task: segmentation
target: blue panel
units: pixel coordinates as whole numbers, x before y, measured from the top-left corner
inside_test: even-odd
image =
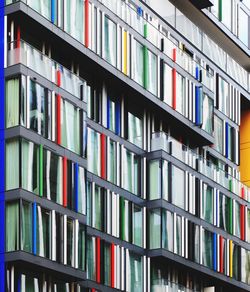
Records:
[[[216,272],[217,269],[217,235],[215,232],[213,235],[213,267]]]
[[[120,135],[121,131],[120,120],[120,103],[118,100],[115,105],[115,129],[116,135]]]
[[[37,239],[37,227],[36,229],[37,225],[37,204],[35,201],[33,204],[33,236],[32,240],[33,238],[32,250],[34,255],[38,254],[37,253],[36,245]]]
[[[56,0],[51,0],[51,21],[54,25],[55,24],[56,18]]]
[[[79,190],[78,183],[79,167],[77,163],[75,163],[74,168],[75,172],[74,170],[74,178],[75,194],[75,211],[78,212],[79,210],[79,195],[78,188]]]
[[[107,100],[107,128],[110,129],[110,99],[108,95]]]
[[[196,80],[199,80],[199,68],[197,65],[195,72],[195,76]]]
[[[0,179],[0,230],[3,231],[5,230],[5,127],[4,123],[5,117],[5,110],[4,112],[5,105],[4,98],[5,94],[4,77],[4,0],[0,0]],[[5,233],[0,231],[0,291],[5,291],[5,258],[4,254],[5,250]]]
[[[19,275],[17,285],[17,292],[21,292],[21,275]]]
[[[228,157],[228,148],[229,144],[228,143],[229,129],[228,123],[226,121],[225,126],[225,155],[227,159]]]
[[[138,7],[137,10],[137,12],[139,16],[143,16],[143,11],[141,7]]]
[[[195,86],[195,123],[198,127],[201,123],[200,112],[200,88],[197,86]]]

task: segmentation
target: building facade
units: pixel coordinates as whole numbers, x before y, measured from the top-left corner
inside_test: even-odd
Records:
[[[250,4],[249,0],[144,0],[0,0],[0,88],[1,92],[0,189],[0,291],[13,292],[74,292],[123,291],[134,292],[197,291],[201,292],[250,291]]]

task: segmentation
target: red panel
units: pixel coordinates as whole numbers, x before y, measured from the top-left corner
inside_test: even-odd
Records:
[[[21,46],[21,35],[20,26],[18,26],[17,29],[17,45],[16,43],[17,48],[20,48]]]
[[[106,179],[106,136],[103,134],[101,134],[101,177],[104,179]]]
[[[59,95],[57,95],[57,107],[56,111],[57,123],[56,127],[57,131],[57,144],[61,145],[61,96]]]
[[[59,86],[60,88],[61,84],[61,74],[60,70],[57,70],[57,86]]]
[[[245,240],[245,209],[244,205],[239,206],[241,207],[240,212],[241,210],[240,214],[241,224],[241,239],[244,240]]]
[[[88,49],[89,45],[89,0],[85,0],[85,45]]]
[[[176,48],[174,48],[173,51],[173,61],[176,62]]]
[[[241,189],[241,196],[244,200],[245,196],[245,191],[243,186]]]
[[[63,157],[63,206],[66,207],[67,207],[67,158],[65,157]]]
[[[173,96],[171,97],[173,97],[172,104],[173,109],[176,109],[176,69],[172,69],[172,74],[173,90],[173,94],[172,92]]]
[[[114,288],[115,288],[115,246],[112,242],[111,247],[111,287]]]
[[[100,261],[101,253],[100,238],[97,237],[96,240],[96,282],[99,283],[100,283],[101,279],[101,263]]]
[[[92,287],[91,292],[95,292],[95,289],[93,288]]]
[[[221,273],[225,272],[223,271],[224,263],[224,248],[223,246],[224,240],[222,236],[220,236],[219,244],[220,260],[220,273]]]

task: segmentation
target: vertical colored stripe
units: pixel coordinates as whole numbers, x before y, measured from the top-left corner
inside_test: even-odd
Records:
[[[115,246],[113,242],[111,245],[111,287],[114,288],[115,288]]]
[[[0,185],[0,228],[2,231],[0,234],[0,291],[5,291],[5,260],[4,256],[5,248],[5,232],[3,232],[5,230],[5,100],[4,98],[5,94],[4,59],[4,4],[5,0],[0,0],[0,97],[1,95],[0,104],[0,162],[0,178],[1,176]]]
[[[115,131],[116,135],[120,135],[120,130],[121,132],[120,127],[120,101],[116,101],[115,108]]]
[[[59,95],[57,95],[57,105],[56,114],[57,122],[56,120],[57,128],[56,126],[57,132],[57,144],[60,145],[61,145],[61,96]]]
[[[21,275],[18,276],[17,287],[17,292],[21,292]]]
[[[99,283],[100,283],[101,279],[101,263],[100,259],[101,255],[101,247],[100,238],[97,237],[96,240],[96,282]]]
[[[232,277],[233,275],[233,243],[231,239],[229,242],[229,276]]]
[[[123,36],[123,52],[124,50],[123,58],[123,73],[127,75],[128,74],[127,69],[127,33],[128,32],[124,31]]]
[[[241,240],[245,240],[245,207],[244,205],[240,205],[240,213],[241,229]]]
[[[63,206],[66,207],[67,207],[67,158],[65,157],[63,157]]]
[[[57,70],[57,75],[56,73],[57,78],[56,82],[57,80],[57,86],[60,87],[61,85],[61,71],[59,70]]]
[[[148,50],[146,46],[144,46],[143,49],[144,54],[143,57],[143,68],[144,72],[143,79],[144,77],[143,81],[144,83],[143,85],[145,89],[148,89],[148,68],[149,70],[148,65]]]
[[[219,21],[222,21],[222,1],[224,0],[217,0],[219,1],[218,14]]]
[[[244,200],[245,198],[245,191],[244,187],[241,187],[241,196]]]
[[[138,7],[137,10],[137,12],[139,16],[143,16],[143,11],[141,7]]]
[[[106,136],[103,134],[101,134],[101,177],[104,179],[106,179]]]
[[[88,49],[89,45],[89,0],[85,0],[85,45]]]
[[[217,235],[215,232],[213,235],[213,268],[216,272],[217,270]]]
[[[74,178],[75,182],[74,180],[75,196],[75,211],[78,212],[79,210],[79,190],[78,192],[79,188],[78,183],[79,170],[79,166],[76,162],[75,164],[74,167],[75,171],[74,174]]]
[[[197,65],[195,71],[195,76],[196,80],[199,80],[199,69]]]
[[[40,145],[39,150],[39,194],[41,198],[43,195],[43,145]]]
[[[224,268],[224,240],[222,236],[221,235],[219,241],[220,247],[219,245],[220,259],[220,273],[223,273],[224,271],[223,266]]]
[[[176,80],[177,76],[176,69],[172,69],[172,79],[173,87],[172,85],[173,90],[172,97],[173,98],[172,103],[172,108],[175,109],[176,109],[176,90],[177,92],[176,84]]]
[[[21,30],[19,25],[18,24],[17,31],[17,42],[16,47],[19,48],[21,47]]]
[[[56,18],[56,0],[51,0],[51,21],[54,25],[55,24]]]
[[[177,58],[176,57],[176,48],[174,48],[173,51],[173,60],[175,63]]]
[[[33,239],[32,250],[34,255],[36,255],[37,251],[36,247],[37,237],[37,204],[35,201],[33,204]]]

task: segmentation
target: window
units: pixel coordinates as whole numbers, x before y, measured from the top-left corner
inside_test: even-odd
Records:
[[[158,75],[157,66],[157,56],[150,51],[148,50],[147,49],[148,66],[147,70],[148,74],[145,86],[147,90],[148,90],[155,95],[157,95],[157,73]]]
[[[128,286],[129,284],[129,289],[127,289],[131,292],[142,292],[143,279],[142,268],[142,261],[141,256],[139,256],[130,252],[129,255],[129,260],[130,264],[128,273],[129,277],[129,281]]]
[[[121,197],[120,200],[120,209],[121,223],[120,227],[121,231],[121,239],[129,242],[130,240],[131,231],[130,228],[131,217],[129,201]]]
[[[19,203],[17,202],[9,202],[7,203],[6,204],[6,220],[5,224],[6,236],[5,242],[6,246],[6,250],[7,252],[14,251],[19,249]]]
[[[139,158],[135,154],[124,148],[123,154],[123,160],[122,162],[123,166],[122,170],[123,179],[123,183],[122,187],[127,190],[135,194],[135,195],[139,195],[140,185],[140,163]]]
[[[92,226],[97,229],[102,230],[102,222],[103,224],[102,217],[102,190],[100,186],[95,185],[94,189],[94,193],[92,196],[92,211],[93,209],[92,216]]]
[[[238,25],[238,36],[241,41],[248,47],[249,45],[249,15],[245,13],[245,11],[239,7]]]
[[[88,235],[87,240],[87,278],[91,280],[95,280],[96,276],[96,260],[95,255],[96,257],[95,250],[95,238],[93,237],[89,237]]]
[[[50,256],[50,212],[44,209],[39,206],[37,206],[37,223],[36,227],[37,231],[37,242],[36,240],[37,248],[37,254],[40,256],[49,258]]]
[[[83,26],[84,28],[83,21],[84,17],[83,16],[83,1],[81,0],[65,0],[65,7],[64,11],[65,15],[64,20],[64,27],[65,31],[78,40],[78,41],[83,42]]]
[[[120,133],[120,104],[118,100],[112,97],[107,96],[107,128],[113,132],[114,132],[119,135]]]
[[[21,163],[22,175],[22,188],[23,188],[38,195],[39,192],[39,177],[38,173],[39,167],[39,147],[33,143],[23,139],[21,143],[22,145],[21,159],[22,165]]]
[[[221,228],[228,232],[231,232],[232,224],[232,214],[231,210],[232,208],[232,204],[231,199],[224,195],[220,193],[219,200],[219,210],[220,214],[219,218],[220,222],[220,228]]]
[[[156,249],[161,247],[161,210],[159,209],[155,210],[151,210],[149,214],[149,245],[150,249]],[[166,246],[164,243],[163,244],[163,246]]]
[[[172,107],[173,103],[173,82],[172,77],[173,75],[172,70],[173,70],[171,67],[164,63],[164,73],[163,94],[163,98],[164,102],[168,104],[168,105]]]
[[[67,265],[74,266],[74,247],[75,249],[74,242],[74,223],[73,219],[69,218],[67,218],[66,226],[67,234],[66,233],[67,239],[66,243],[67,245],[66,249],[67,253],[66,252],[67,256],[66,260],[67,264]]]
[[[207,96],[209,95],[203,94],[203,107],[202,105],[203,111],[202,118],[203,120],[202,125],[202,129],[211,134],[213,133],[213,116],[214,118],[213,111],[213,101],[212,99]]]
[[[116,142],[112,141],[113,140],[108,139],[107,143],[107,152],[108,156],[107,163],[108,163],[107,168],[107,179],[114,184],[116,184],[117,180],[117,153],[116,155],[117,150],[116,146],[117,146]]]
[[[223,152],[223,121],[215,115],[214,118],[214,135],[215,141],[214,148],[219,152],[222,154]]]
[[[111,65],[116,66],[117,52],[117,27],[115,23],[106,16],[104,16],[104,59],[110,63]]]
[[[183,245],[182,240],[182,218],[180,216],[176,215],[176,220],[175,225],[176,223],[175,238],[175,253],[181,256],[182,254],[182,243]]]
[[[172,252],[173,252],[173,241],[174,237],[173,228],[173,214],[170,212],[166,210],[162,210],[162,248],[166,249]]]
[[[217,74],[218,82],[217,100],[217,103],[219,110],[223,113],[228,116],[229,112],[229,86],[228,82],[226,82],[223,78],[218,75]]]
[[[185,205],[185,175],[184,171],[180,169],[173,165],[172,166],[172,203],[179,207],[184,209]]]
[[[86,252],[85,245],[85,229],[83,225],[81,224],[79,224],[78,239],[78,265],[79,269],[84,270],[85,270],[85,250]]]
[[[29,0],[29,6],[35,10],[46,18],[50,20],[51,18],[51,1],[49,0],[34,0],[36,1],[31,0],[30,2]]]
[[[143,228],[142,230],[143,224],[143,211],[141,207],[134,205],[132,206],[133,230],[133,239],[132,243],[139,246],[142,246],[143,234]]]
[[[48,150],[44,150],[43,157],[43,170],[44,168],[43,175],[43,195],[47,197],[48,199],[58,203],[58,204],[62,204],[62,197],[63,189],[62,191],[63,182],[62,184],[63,178],[63,177],[62,157],[58,156],[52,152]]]
[[[143,45],[138,42],[135,39],[134,44],[134,52],[135,56],[133,58],[134,61],[132,65],[133,65],[134,70],[133,71],[133,80],[134,80],[142,86],[144,85],[144,49]]]
[[[226,0],[218,0],[220,1],[219,6],[219,17],[220,21],[224,24],[231,30],[232,22],[231,24],[232,12],[232,1],[230,0],[224,1]]]
[[[19,123],[19,87],[20,81],[19,83],[19,78],[14,78],[16,79],[11,79],[6,81],[6,100],[5,98],[6,106],[6,128],[17,126]]]
[[[161,178],[162,180],[161,173],[161,161],[159,160],[151,160],[149,163],[149,196],[150,200],[158,199],[161,198]]]
[[[100,134],[96,132],[90,128],[88,128],[88,140],[87,151],[88,169],[89,171],[99,176],[100,176],[100,148],[101,145],[100,140]]]
[[[241,205],[237,202],[235,201],[234,207],[235,205],[235,211],[234,209],[235,214],[234,219],[235,217],[234,228],[234,235],[235,235],[240,238],[241,220],[240,221],[241,215],[241,210],[240,212]]]
[[[177,72],[176,75],[176,110],[183,115],[185,115],[185,79],[182,75]]]
[[[21,249],[27,252],[32,252],[32,208],[32,204],[24,201],[22,201],[21,212]]]
[[[80,109],[75,107],[70,103],[62,99],[61,110],[61,115],[62,119],[61,119],[62,141],[62,146],[78,154],[80,154],[80,132],[81,114]]]
[[[210,231],[203,229],[202,230],[203,247],[202,258],[202,264],[205,266],[211,268],[209,269],[213,269],[213,233],[210,232]]]
[[[80,167],[79,166],[78,173],[78,208],[78,212],[83,213],[81,214],[86,214],[86,179],[85,177],[86,173],[84,168]]]
[[[109,243],[105,242],[103,243],[104,253],[104,268],[103,266],[104,274],[104,284],[106,285],[110,285],[111,283],[111,265],[110,267],[111,259],[111,245]]]
[[[7,191],[13,189],[19,188],[19,140],[8,140],[6,143],[6,154],[5,168],[6,166],[5,173],[6,176],[5,181],[5,187]]]
[[[202,185],[202,191],[201,196],[202,207],[201,218],[212,224],[213,224],[213,188],[208,185],[204,183]]]

